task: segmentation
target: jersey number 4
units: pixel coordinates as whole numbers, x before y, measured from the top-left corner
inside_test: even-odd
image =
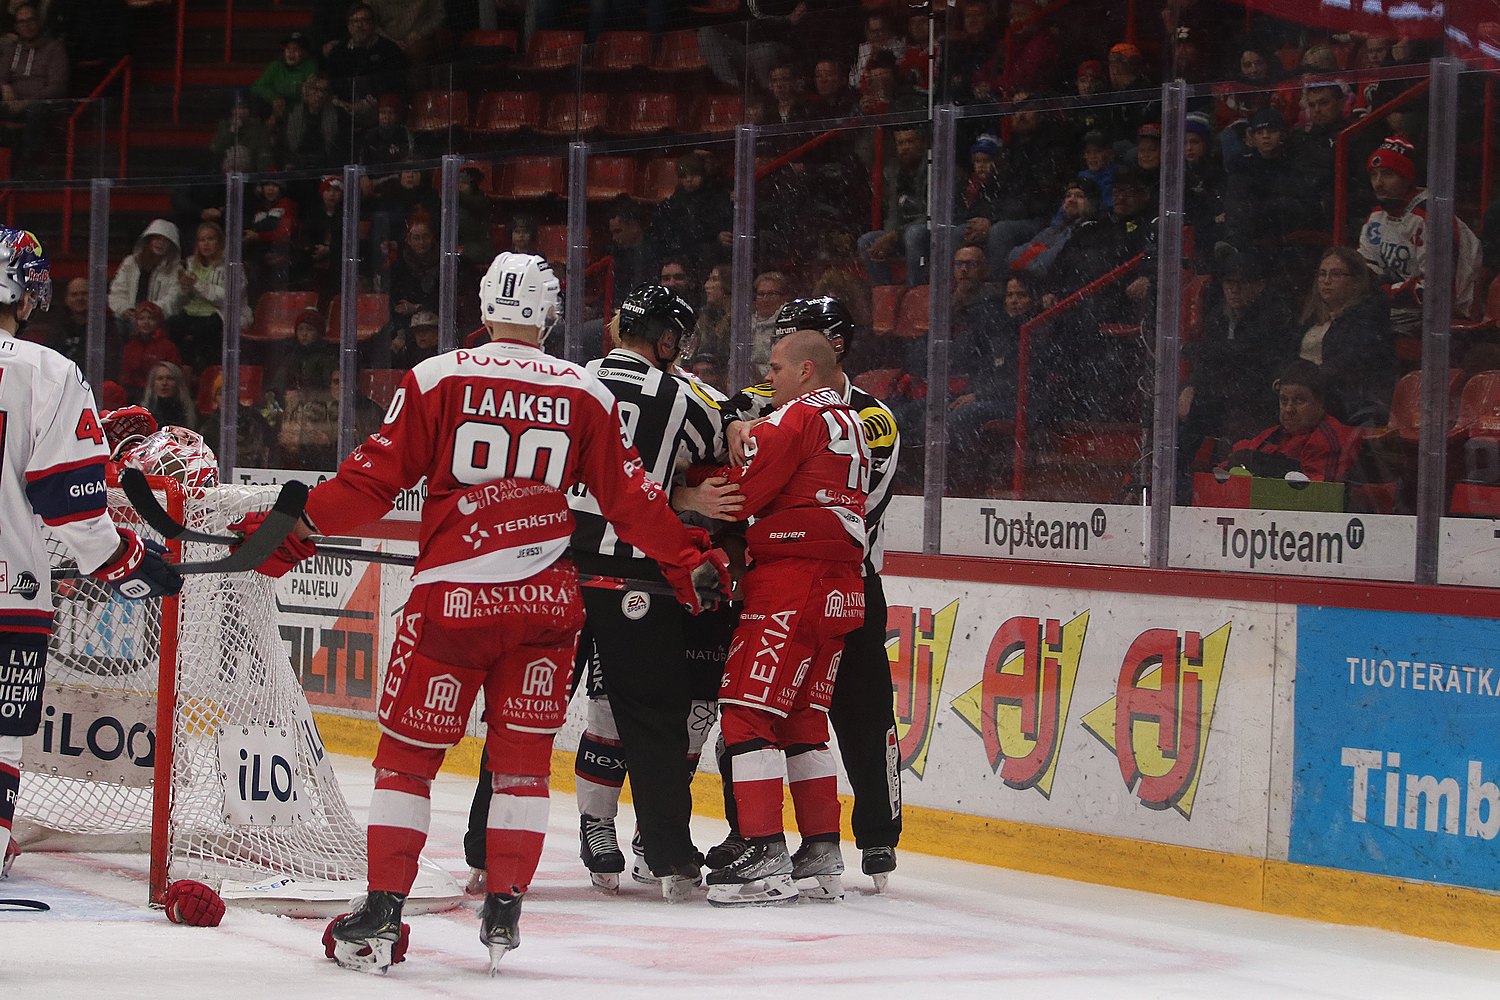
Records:
[[[871,462],[860,419],[850,410],[824,409],[821,413],[828,427],[830,439],[830,450],[835,454],[847,456],[849,460],[847,487],[867,494],[869,490]]]
[[[459,426],[455,435],[451,472],[458,482],[473,485],[508,478],[526,479],[546,483],[554,488],[561,489],[568,462],[570,439],[563,430],[555,428],[529,427],[516,436],[504,425],[469,420]]]

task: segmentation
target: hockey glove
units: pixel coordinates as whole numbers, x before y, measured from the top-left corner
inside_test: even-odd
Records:
[[[403,920],[399,937],[392,948],[392,964],[398,964],[404,961],[409,946],[410,936],[410,925]],[[336,942],[332,935],[333,926],[349,914],[341,913],[328,923],[325,929],[322,941],[327,959],[335,960],[335,952]]]
[[[123,553],[97,569],[92,574],[95,578],[111,584],[121,596],[132,599],[156,598],[175,595],[182,589],[183,579],[166,559],[167,549],[161,544],[153,540],[142,541],[136,533],[128,529],[118,528],[120,538],[124,542]]]
[[[732,585],[727,557],[722,549],[710,548],[711,540],[707,532],[699,528],[689,527],[688,530],[699,549],[701,558],[693,568],[662,566],[663,573],[678,599],[690,613],[696,615],[728,598]],[[706,599],[700,591],[714,595]]]
[[[300,539],[290,533],[266,561],[256,568],[256,572],[275,579],[283,576],[300,562],[316,553],[316,545],[309,539]],[[259,529],[265,520],[268,512],[252,512],[229,526],[229,530],[247,536]],[[231,546],[232,552],[237,546]]]
[[[204,927],[218,926],[224,916],[226,908],[223,900],[216,891],[204,883],[192,880],[179,880],[169,885],[162,899],[166,916],[172,923]]]

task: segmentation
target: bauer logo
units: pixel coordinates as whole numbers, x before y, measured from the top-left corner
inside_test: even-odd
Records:
[[[1231,624],[1226,623],[1210,634],[1159,628],[1142,631],[1128,648],[1119,670],[1115,696],[1083,716],[1081,725],[1114,753],[1124,784],[1146,807],[1157,810],[1173,809],[1189,820],[1200,784],[1215,707],[1224,669]]]
[[[454,716],[458,711],[460,698],[462,691],[462,683],[452,674],[443,674],[429,679],[423,706],[432,711]]]
[[[960,604],[955,601],[936,612],[924,607],[896,606],[888,608],[885,644],[891,668],[897,738],[899,742],[900,765],[920,778],[924,775],[933,737],[938,706]]]
[[[1299,607],[1297,613],[1293,781],[1289,861],[1403,878],[1500,891],[1500,857],[1495,848],[1500,829],[1500,735],[1493,724],[1500,685],[1500,622],[1483,618]]]
[[[954,701],[953,709],[981,736],[990,766],[1009,787],[1021,790],[1033,788],[1050,799],[1057,770],[1064,731],[1077,681],[1089,617],[1086,611],[1064,624],[1058,619],[1017,616],[1002,624],[992,639],[984,662],[982,680]]]

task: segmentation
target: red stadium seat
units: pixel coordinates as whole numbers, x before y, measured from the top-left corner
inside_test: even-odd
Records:
[[[926,335],[929,327],[929,285],[912,286],[902,298],[899,315],[893,334],[898,337],[915,339]]]
[[[868,369],[852,379],[854,385],[878,399],[886,399],[890,397],[897,381],[904,372],[899,368]]]
[[[388,407],[406,372],[404,369],[367,369],[359,372],[358,377],[359,392],[383,407]]]
[[[512,52],[518,50],[518,33],[513,30],[484,30],[476,29],[463,34],[459,48],[467,50],[506,50]]]
[[[569,247],[567,227],[565,224],[548,224],[538,226],[537,239],[538,253],[552,263],[562,263],[566,262]]]
[[[264,368],[259,365],[240,364],[239,369],[239,399],[242,405],[253,406],[262,400],[264,395]],[[214,397],[214,383],[219,378],[222,368],[218,365],[209,365],[199,378],[196,404],[200,414],[207,415],[214,412],[217,407]],[[211,447],[217,447],[217,442],[209,442]]]
[[[665,33],[662,37],[655,60],[650,67],[654,72],[664,73],[696,72],[705,69],[706,65],[698,46],[696,29],[683,29]]]
[[[413,102],[408,126],[414,131],[421,132],[441,131],[453,128],[462,128],[468,126],[469,114],[468,94],[461,90],[426,90],[418,93]]]
[[[512,200],[533,200],[550,197],[562,197],[566,195],[566,172],[563,157],[533,157],[520,157],[506,162],[501,166],[499,187],[496,193],[497,197]]]
[[[541,119],[541,98],[537,92],[490,92],[481,97],[470,131],[487,135],[503,135],[537,128]]]
[[[387,325],[390,320],[389,297],[383,293],[359,293],[356,303],[355,327],[357,340],[367,340]],[[325,339],[339,342],[342,334],[342,296],[337,295],[332,298],[328,310]]]
[[[656,157],[647,163],[640,177],[641,182],[637,197],[642,200],[656,203],[672,194],[676,188],[676,157]]]
[[[525,59],[519,68],[536,71],[555,71],[569,68],[577,64],[584,46],[584,33],[579,31],[541,30],[534,33],[528,46]]]
[[[631,93],[617,99],[605,128],[611,134],[627,136],[651,135],[673,130],[678,127],[678,104],[676,95],[668,93]]]
[[[599,35],[594,46],[594,58],[590,68],[597,71],[619,72],[641,69],[651,63],[651,35],[644,31],[606,31]]]
[[[631,156],[617,157],[589,157],[587,167],[586,196],[589,201],[608,201],[623,195],[631,195],[636,189],[638,168],[635,160]]]
[[[603,93],[557,95],[548,102],[546,114],[538,130],[542,134],[552,136],[567,136],[599,130],[603,127],[608,113],[608,95]]]
[[[743,99],[737,95],[717,95],[705,98],[698,107],[693,126],[695,131],[713,133],[732,132],[743,120]]]
[[[1483,311],[1480,318],[1453,322],[1452,329],[1456,332],[1468,332],[1494,328],[1500,325],[1500,275],[1489,281],[1483,300]]]
[[[265,292],[260,297],[254,309],[255,320],[252,328],[241,333],[245,339],[260,341],[290,340],[294,336],[296,319],[306,308],[317,308],[319,295],[315,292]]]
[[[891,335],[896,329],[900,310],[901,300],[906,291],[905,285],[878,285],[871,288],[872,330],[878,336]]]

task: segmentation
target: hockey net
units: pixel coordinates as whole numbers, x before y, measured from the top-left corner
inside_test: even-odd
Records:
[[[356,822],[340,788],[277,626],[274,584],[258,574],[191,574],[177,599],[132,603],[91,578],[54,579],[55,627],[49,654],[43,725],[37,736],[26,741],[16,820],[19,842],[43,849],[118,850],[150,846],[152,902],[170,882],[187,877],[219,885],[225,897],[284,912],[321,913],[362,889],[365,877],[365,831]],[[185,490],[173,480],[151,478],[163,507],[193,530],[222,534],[246,512],[267,509],[277,496],[275,487],[230,486]],[[462,892],[447,874],[426,863],[413,897],[457,901]],[[117,488],[110,487],[110,510],[119,523],[155,538]],[[203,561],[224,555],[223,546],[189,543],[180,547],[180,561]],[[50,538],[55,571],[69,564],[67,551]]]

